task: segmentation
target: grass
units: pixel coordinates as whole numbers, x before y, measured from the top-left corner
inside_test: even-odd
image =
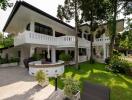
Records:
[[[0,48],[3,48],[3,45],[0,45]]]
[[[80,81],[80,86],[82,92],[83,85],[83,82],[86,81],[90,81],[92,83],[101,84],[107,86],[111,89],[111,100],[130,100],[130,99],[132,95],[132,77],[127,76],[118,74],[110,73],[112,72],[107,72],[105,69],[105,65],[103,64],[97,63],[93,64],[90,64],[87,62],[80,64],[81,70],[79,70],[79,71],[75,69],[76,68],[70,66],[65,69],[65,71],[64,76],[63,76],[60,78],[58,78],[58,84],[59,88],[63,88],[63,82],[62,77],[69,76],[71,76],[76,79]],[[52,79],[51,81],[52,85],[54,81]]]

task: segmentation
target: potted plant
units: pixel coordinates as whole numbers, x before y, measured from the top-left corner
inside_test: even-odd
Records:
[[[59,55],[59,59],[63,61],[64,61],[65,65],[68,65],[70,60],[71,60],[71,55],[70,54],[62,53]]]
[[[71,77],[66,77],[68,78],[64,78],[64,92],[65,96],[64,100],[79,100],[80,98],[79,84],[79,81],[76,80]]]
[[[47,86],[49,83],[48,77],[46,75],[42,70],[40,70],[36,73],[35,78],[37,82],[38,80],[38,84],[43,87]]]

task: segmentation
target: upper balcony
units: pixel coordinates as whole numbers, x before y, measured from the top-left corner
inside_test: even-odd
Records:
[[[110,41],[109,37],[106,37],[105,35],[105,37],[94,39],[94,43],[93,43],[96,47],[96,45],[100,45],[108,43],[110,43]]]
[[[26,44],[33,44],[48,45],[60,47],[75,47],[75,36],[66,36],[56,37],[43,34],[33,32],[29,31],[25,31],[25,32],[18,34],[14,39],[14,45],[16,46]],[[84,39],[78,38],[78,43],[79,47],[90,47],[90,42]]]

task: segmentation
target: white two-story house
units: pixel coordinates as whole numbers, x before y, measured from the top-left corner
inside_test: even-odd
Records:
[[[20,59],[20,64],[23,65],[23,59],[29,58],[30,57],[35,53],[41,53],[45,54],[45,58],[48,57],[53,63],[59,60],[59,56],[61,52],[69,53],[71,54],[73,58],[73,63],[74,61],[75,41],[75,35],[74,37],[75,32],[75,28],[67,24],[48,14],[29,4],[23,1],[17,1],[7,21],[3,30],[3,31],[14,35],[14,46],[10,48],[4,49],[2,51],[2,57],[4,57],[8,54],[9,57],[19,57]],[[83,62],[88,60],[90,57],[90,39],[89,41],[90,33],[89,27],[87,24],[83,24],[80,29],[80,33],[78,35],[79,54],[78,56],[79,62]],[[94,49],[93,54],[94,52],[94,58],[100,61],[102,61],[107,57],[109,56],[109,38],[107,34],[107,31],[99,36],[95,35],[99,32],[98,31],[94,34],[94,38],[93,43]],[[119,20],[117,24],[117,32],[119,32],[123,30],[124,20]],[[102,26],[107,30],[107,26],[108,25],[104,24],[99,27],[103,27]]]

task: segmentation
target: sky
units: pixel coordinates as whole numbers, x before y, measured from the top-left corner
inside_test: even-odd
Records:
[[[49,14],[55,17],[56,17],[57,13],[57,8],[59,4],[63,4],[64,2],[64,0],[22,0],[36,7]],[[12,6],[11,8],[7,8],[7,9],[8,10],[4,11],[0,9],[0,32],[2,32],[2,30],[11,12],[13,8]],[[9,1],[15,5],[15,2],[18,0],[11,0]],[[71,21],[70,25],[74,26],[74,23],[72,22]]]

